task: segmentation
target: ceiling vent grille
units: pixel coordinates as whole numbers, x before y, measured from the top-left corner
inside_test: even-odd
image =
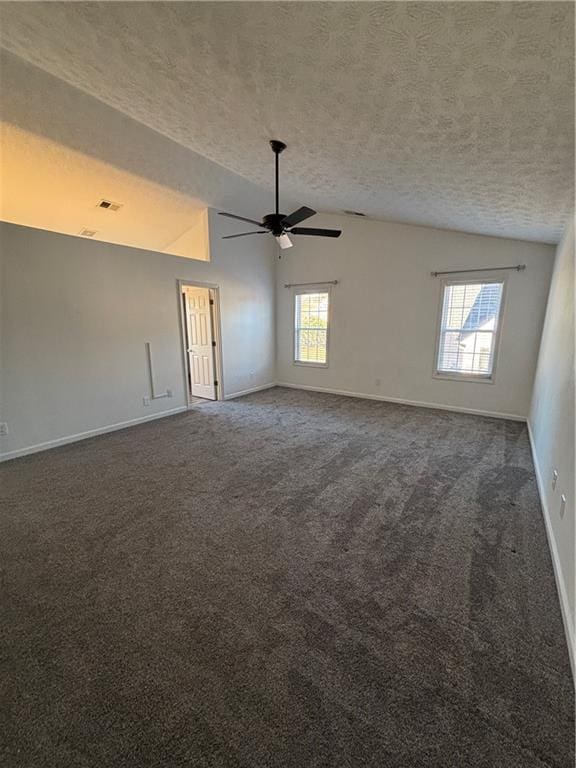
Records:
[[[365,217],[366,215],[367,214],[361,212],[349,210],[344,210],[343,212],[344,214],[359,217]]]
[[[80,230],[79,235],[80,235],[84,237],[94,237],[97,233],[97,231],[84,228]]]
[[[97,207],[110,211],[118,211],[122,206],[121,204],[105,199],[101,199],[98,204]]]

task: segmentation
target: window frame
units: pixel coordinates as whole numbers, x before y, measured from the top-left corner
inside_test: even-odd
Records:
[[[433,370],[432,375],[434,379],[472,383],[495,384],[497,366],[499,357],[507,289],[507,277],[495,277],[480,277],[476,279],[471,277],[464,279],[441,279],[440,284],[440,292],[438,306],[436,326],[436,340],[434,349]],[[438,366],[440,346],[442,335],[442,321],[445,291],[447,287],[454,285],[466,285],[479,283],[486,284],[501,284],[502,288],[500,304],[496,328],[494,335],[494,347],[492,359],[492,369],[490,375],[451,372],[439,370]]]
[[[332,320],[332,285],[320,283],[302,287],[294,287],[292,290],[292,363],[297,366],[317,368],[328,368],[330,357],[330,340]],[[326,337],[326,362],[323,363],[314,361],[301,361],[296,358],[297,343],[296,340],[296,299],[297,295],[315,294],[318,293],[328,293],[328,307]]]

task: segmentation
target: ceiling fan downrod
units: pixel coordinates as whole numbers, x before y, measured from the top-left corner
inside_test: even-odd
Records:
[[[285,150],[287,146],[284,142],[277,140],[271,140],[270,145],[275,155],[275,211],[276,215],[279,215],[279,154]]]
[[[293,246],[289,235],[304,235],[336,238],[341,235],[341,230],[334,230],[304,227],[298,227],[297,224],[315,215],[316,211],[305,206],[301,207],[288,216],[280,213],[279,206],[279,155],[288,147],[284,142],[277,140],[271,140],[270,145],[275,155],[275,212],[264,216],[260,222],[248,218],[225,212],[219,212],[220,215],[237,220],[253,224],[265,228],[255,231],[223,236],[224,240],[256,234],[272,234],[282,250]]]

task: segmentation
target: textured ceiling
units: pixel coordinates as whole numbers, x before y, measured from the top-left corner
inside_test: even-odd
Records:
[[[198,226],[200,210],[208,206],[248,216],[268,206],[269,192],[188,149],[13,54],[0,49],[1,103],[0,140],[0,219],[24,225],[73,234],[84,228],[96,230],[98,239],[199,258]],[[94,207],[101,197],[123,204],[121,210],[111,214]],[[229,219],[228,232],[233,233],[234,229]]]
[[[375,217],[547,242],[557,241],[573,206],[574,82],[573,3],[482,2],[270,3],[233,2],[121,3],[25,3],[1,3],[2,46],[176,141],[259,184],[271,186],[272,159],[265,141],[276,136],[290,144],[283,158],[283,183],[286,194],[324,210],[357,209]]]
[[[205,210],[198,201],[161,185],[37,135],[28,133],[8,123],[0,125],[0,145],[2,161],[2,172],[0,178],[0,220],[72,235],[87,229],[95,232],[94,239],[142,248],[190,258],[208,260]],[[97,205],[104,198],[121,205],[118,211],[104,210]]]

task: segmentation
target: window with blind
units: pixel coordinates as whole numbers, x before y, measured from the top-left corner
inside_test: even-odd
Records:
[[[449,282],[444,285],[436,364],[436,375],[443,377],[490,381],[493,377],[500,324],[504,283],[500,281],[475,281],[473,282]]]
[[[294,327],[294,363],[305,364],[316,366],[328,366],[328,333],[330,292],[326,289],[316,289],[312,291],[296,291],[294,295],[295,322]]]

